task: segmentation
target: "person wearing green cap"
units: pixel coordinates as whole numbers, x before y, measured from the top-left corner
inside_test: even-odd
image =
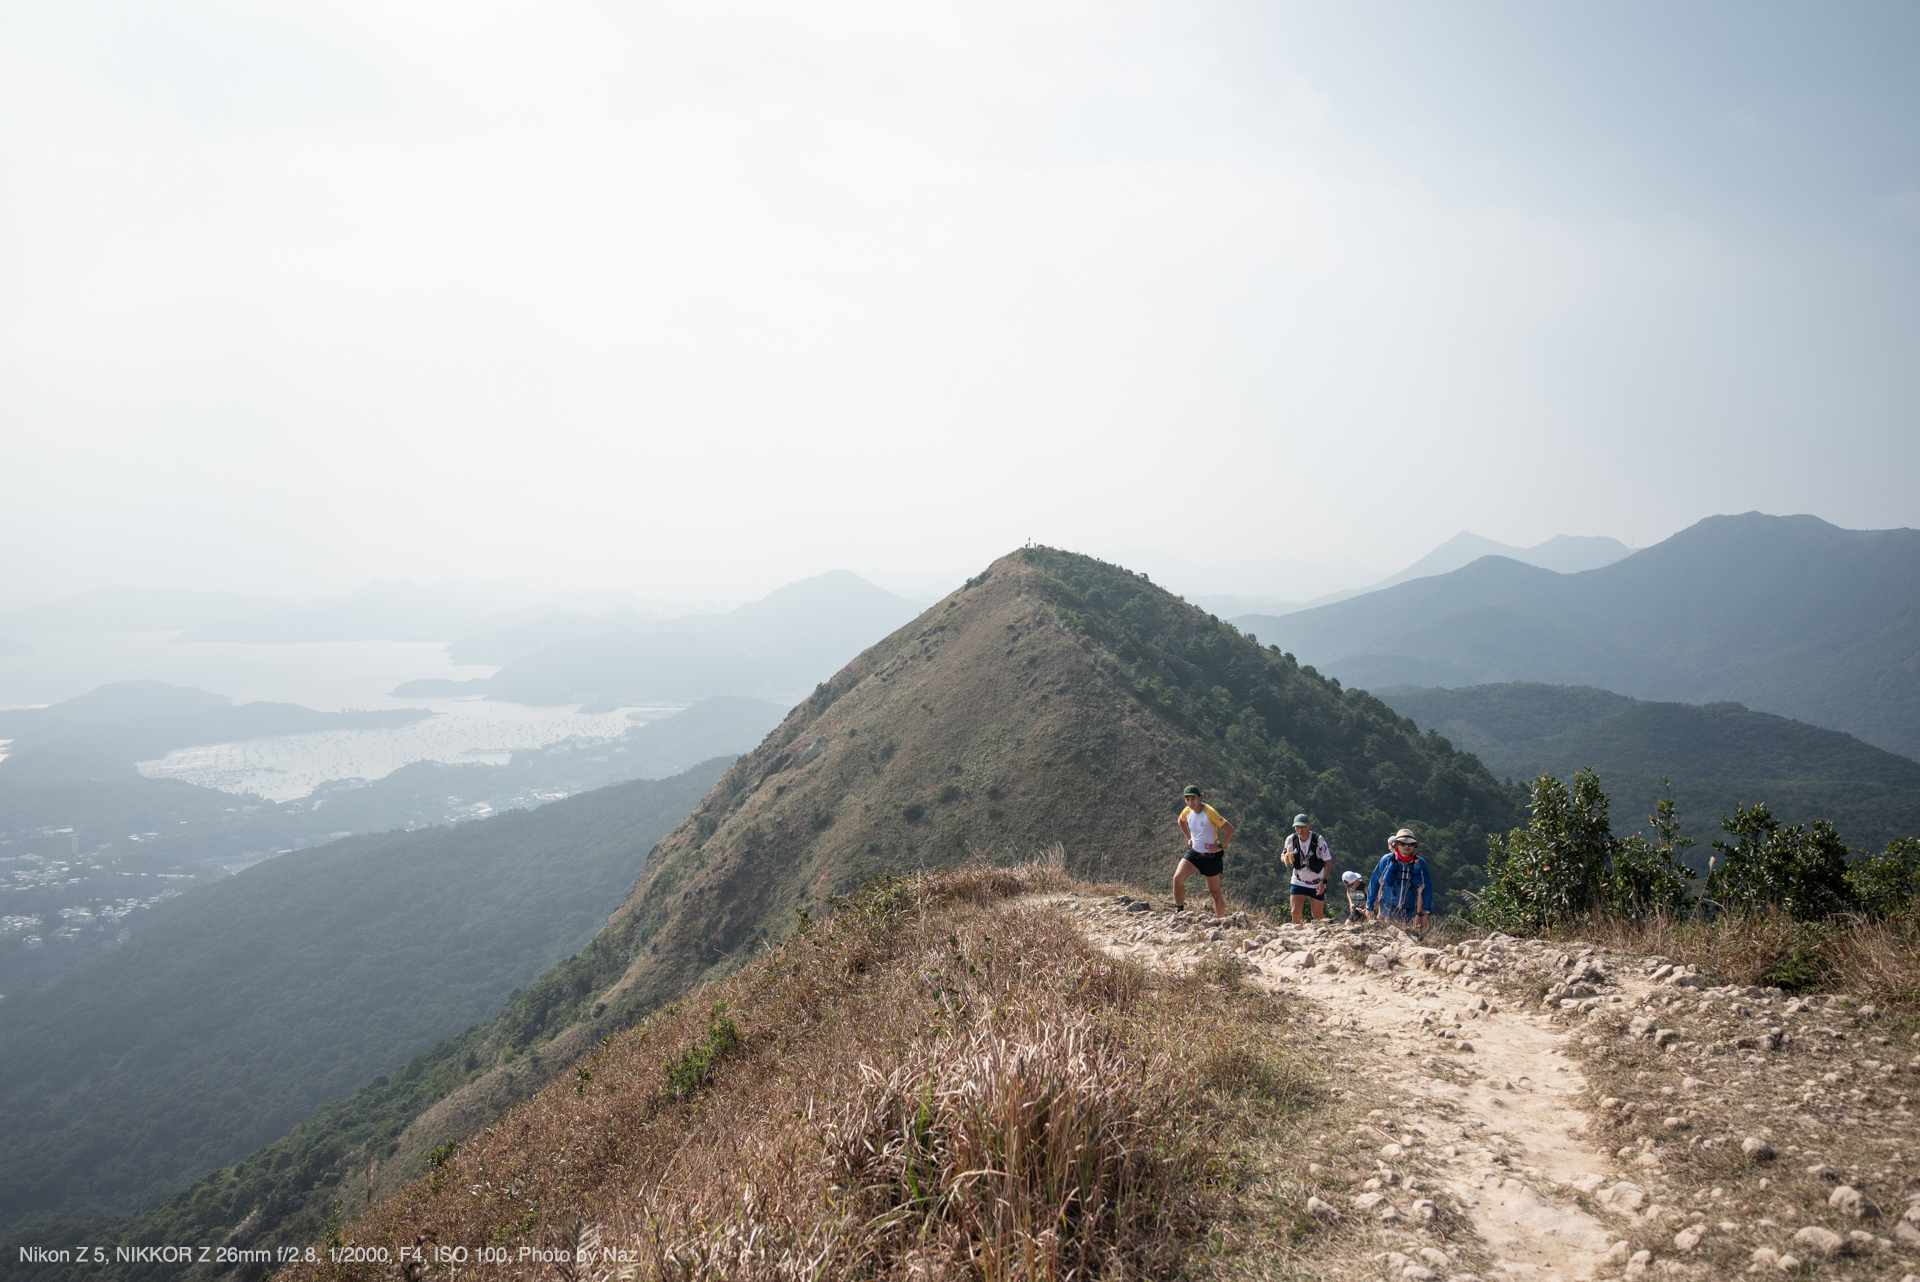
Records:
[[[1283,861],[1291,870],[1290,900],[1293,924],[1301,924],[1308,904],[1312,904],[1312,914],[1315,920],[1325,920],[1325,897],[1331,860],[1329,847],[1325,836],[1313,832],[1308,814],[1300,813],[1293,818],[1294,831],[1283,844]]]
[[[1235,828],[1206,802],[1198,785],[1188,784],[1183,795],[1185,806],[1176,822],[1189,843],[1189,849],[1178,865],[1172,884],[1172,891],[1176,911],[1185,908],[1185,882],[1196,872],[1204,876],[1216,917],[1225,917],[1226,911],[1221,885],[1225,848],[1234,835]]]

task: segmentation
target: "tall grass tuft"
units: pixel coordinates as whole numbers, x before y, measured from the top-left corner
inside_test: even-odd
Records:
[[[863,1087],[824,1132],[835,1179],[867,1219],[867,1232],[897,1249],[943,1247],[943,1254],[986,1280],[1096,1276],[1129,1271],[1176,1230],[1180,1199],[1168,1197],[1200,1162],[1200,1148],[1170,1105],[1164,1073],[1131,1061],[1106,1043],[1104,1031],[1085,1014],[1057,1022],[1036,1022],[1010,1038],[983,1026],[953,1033],[909,1055],[886,1075],[862,1065]]]

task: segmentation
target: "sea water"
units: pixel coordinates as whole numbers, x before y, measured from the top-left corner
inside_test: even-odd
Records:
[[[350,778],[373,780],[415,761],[505,764],[514,751],[537,748],[568,738],[609,738],[677,709],[670,707],[622,708],[606,713],[581,713],[576,706],[536,707],[478,698],[395,699],[387,693],[403,682],[423,678],[467,679],[493,675],[497,667],[452,664],[441,644],[377,641],[285,643],[180,642],[178,633],[46,634],[21,636],[37,653],[0,657],[0,707],[40,706],[78,696],[112,681],[151,679],[226,695],[238,703],[261,701],[294,703],[318,710],[424,708],[434,715],[413,724],[393,728],[325,731],[188,747],[137,765],[141,773],[282,801],[304,796],[323,782]]]

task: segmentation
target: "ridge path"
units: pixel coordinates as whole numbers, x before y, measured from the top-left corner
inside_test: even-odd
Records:
[[[1863,1266],[1858,1276],[1920,1281],[1892,1254],[1919,1244],[1920,1197],[1914,1197],[1899,1240],[1810,1227],[1797,1237],[1768,1218],[1754,1226],[1714,1221],[1708,1212],[1733,1213],[1721,1187],[1696,1189],[1687,1209],[1666,1170],[1689,1116],[1665,1118],[1660,1149],[1651,1138],[1613,1150],[1637,1110],[1590,1087],[1586,1068],[1620,1039],[1665,1052],[1679,1034],[1650,1020],[1708,986],[1703,975],[1584,945],[1490,936],[1432,949],[1398,928],[1342,922],[1273,925],[1241,912],[1220,920],[1192,910],[1170,913],[1128,896],[1075,895],[1054,899],[1104,951],[1162,971],[1224,966],[1247,985],[1292,996],[1298,1020],[1335,1078],[1331,1093],[1354,1110],[1339,1140],[1362,1150],[1375,1169],[1356,1191],[1352,1158],[1307,1166],[1307,1211],[1326,1220],[1373,1223],[1370,1276],[1476,1282],[1549,1282],[1799,1272],[1802,1261]],[[1751,1166],[1761,1191],[1780,1183],[1758,1175],[1772,1148],[1732,1134],[1686,1138],[1688,1155]],[[1477,1241],[1464,1251],[1428,1228],[1445,1214],[1466,1219]],[[1677,1089],[1648,1084],[1645,1120],[1677,1107],[1664,1099]],[[1778,990],[1709,990],[1773,1009]],[[1784,1250],[1751,1250],[1751,1235],[1775,1230]],[[1361,1115],[1368,1100],[1390,1105]],[[1685,1076],[1688,1091],[1705,1084]]]

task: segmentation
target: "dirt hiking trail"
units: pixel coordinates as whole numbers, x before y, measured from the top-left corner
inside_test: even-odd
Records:
[[[1395,927],[1344,923],[1270,924],[1242,913],[1216,920],[1205,907],[1172,913],[1137,898],[1081,894],[1053,898],[1103,950],[1158,970],[1204,967],[1291,998],[1303,1036],[1351,1116],[1306,1171],[1306,1210],[1332,1228],[1372,1230],[1349,1243],[1362,1254],[1327,1266],[1323,1275],[1517,1282],[1746,1274],[1920,1280],[1920,1128],[1906,1098],[1843,1090],[1844,1075],[1800,1081],[1807,1056],[1830,1056],[1836,1042],[1863,1052],[1893,1040],[1795,1020],[1804,1012],[1838,1023],[1839,997],[1823,1009],[1774,990],[1734,989],[1664,960],[1494,934],[1434,949]],[[1833,1155],[1856,1141],[1900,1149],[1880,1171]],[[1920,1068],[1866,1056],[1850,1065],[1885,1086]],[[1785,1144],[1819,1136],[1835,1140],[1832,1153]],[[1797,1119],[1780,1153],[1771,1141],[1786,1115]],[[1845,1022],[1872,1028],[1869,1006]],[[1851,1120],[1881,1129],[1848,1138]],[[1471,1226],[1467,1233],[1442,1232],[1448,1222]]]

